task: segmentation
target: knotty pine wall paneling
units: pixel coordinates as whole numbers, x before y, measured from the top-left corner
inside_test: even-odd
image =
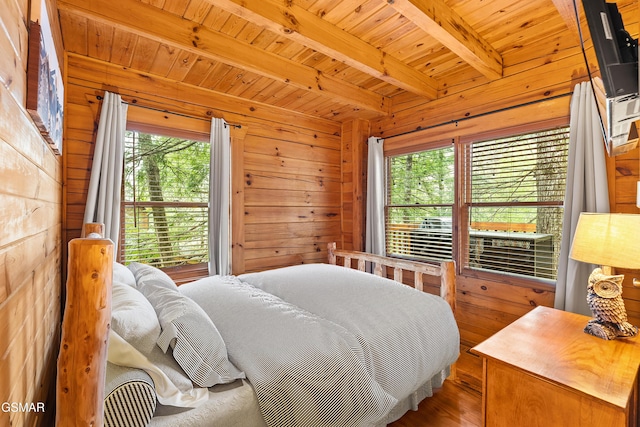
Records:
[[[29,9],[28,0],[7,0],[0,9],[0,183],[0,294],[0,401],[3,405],[0,415],[0,426],[52,426],[55,405],[54,397],[56,360],[60,334],[62,191],[62,158],[55,155],[41,135],[25,109]],[[7,410],[6,403],[32,403],[42,410],[29,412]]]
[[[237,273],[326,260],[326,242],[341,239],[341,123],[286,112],[276,107],[245,103],[236,98],[159,78],[131,69],[126,69],[76,55],[68,54],[68,105],[66,146],[68,150],[66,200],[65,242],[80,234],[90,171],[99,107],[97,98],[105,89],[122,94],[124,100],[130,103],[129,125],[149,130],[156,127],[172,130],[179,129],[194,135],[207,135],[210,117],[222,117],[229,123],[240,124],[242,129],[232,129],[233,177],[232,214],[233,272]],[[176,113],[172,114],[155,111],[149,108]]]

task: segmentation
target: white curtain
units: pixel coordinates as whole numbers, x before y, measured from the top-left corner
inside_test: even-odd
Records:
[[[211,149],[209,204],[209,275],[227,275],[231,273],[230,241],[230,181],[231,165],[230,142],[230,132],[229,127],[223,119],[212,119],[210,139]]]
[[[114,243],[114,248],[117,248],[120,231],[120,212],[121,190],[123,170],[124,142],[128,104],[122,102],[120,95],[105,91],[99,121],[84,219],[84,223],[96,222],[105,224],[105,237],[110,238]]]
[[[575,86],[571,101],[570,136],[562,237],[555,297],[555,308],[587,315],[592,315],[586,300],[587,279],[595,266],[570,259],[569,254],[578,219],[581,212],[609,212],[609,203],[604,145],[601,126],[597,108],[590,82],[584,82]]]
[[[385,199],[385,168],[383,148],[384,140],[376,137],[369,137],[368,142],[367,194],[366,211],[365,251],[371,253],[381,255],[385,255],[385,217],[384,213]]]

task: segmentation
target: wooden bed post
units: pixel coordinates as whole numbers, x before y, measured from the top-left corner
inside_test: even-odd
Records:
[[[329,263],[335,265],[336,263],[336,257],[335,253],[337,246],[336,242],[331,242],[327,244],[328,254],[328,259]]]
[[[74,239],[69,242],[65,308],[63,318],[61,342],[57,365],[56,404],[56,426],[84,426],[99,427],[103,426],[104,390],[108,338],[111,316],[111,289],[114,249],[112,240],[99,237],[92,233],[103,230],[97,225],[88,223],[82,234],[90,237]]]
[[[441,286],[440,294],[442,298],[446,300],[449,304],[454,314],[455,314],[456,310],[456,298],[455,275],[455,263],[451,262],[442,262],[440,267],[441,269],[441,277],[440,275],[441,282],[440,286]]]

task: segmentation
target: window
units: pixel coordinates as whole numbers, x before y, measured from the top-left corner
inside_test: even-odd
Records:
[[[128,131],[125,140],[125,162],[123,184],[123,200],[121,260],[124,264],[135,260],[161,268],[208,263],[208,200],[209,188],[210,144],[206,142]]]
[[[437,147],[421,152],[387,157],[386,249],[388,255],[427,260],[455,259],[463,269],[517,275],[542,279],[555,279],[560,248],[569,133],[568,126],[500,138],[480,138]],[[461,194],[456,193],[456,181]]]
[[[446,147],[433,149],[426,151],[387,158],[388,188],[386,214],[386,250],[388,255],[405,256],[421,259],[452,259],[452,217],[454,198],[454,149],[452,143]]]
[[[498,139],[486,140],[463,145],[465,164],[465,186],[464,211],[468,218],[465,229],[466,253],[463,258],[465,267],[480,270],[490,270],[548,279],[555,279],[561,238],[569,133],[569,129],[565,127]]]

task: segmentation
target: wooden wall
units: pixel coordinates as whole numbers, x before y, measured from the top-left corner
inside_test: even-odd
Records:
[[[61,158],[55,155],[42,137],[25,109],[28,27],[28,0],[7,0],[0,7],[0,343],[0,402],[3,406],[0,412],[0,426],[18,426],[51,425],[55,402],[46,400],[52,395],[55,384],[55,366],[59,342],[60,326],[61,255],[62,169]],[[44,405],[44,411],[12,411],[7,403]]]
[[[232,97],[148,76],[143,73],[74,55],[68,55],[68,111],[65,143],[67,152],[66,183],[66,241],[80,234],[100,103],[95,98],[106,89],[119,93],[129,102],[129,121],[131,126],[159,126],[168,129],[189,129],[195,135],[208,135],[211,117],[223,117],[228,123],[241,124],[241,128],[232,130],[233,183],[232,196],[232,220],[233,268],[235,273],[259,270],[294,264],[326,260],[326,243],[341,238],[341,127],[339,123],[292,114],[281,109],[243,103]],[[176,115],[153,110],[149,107],[180,114]]]

